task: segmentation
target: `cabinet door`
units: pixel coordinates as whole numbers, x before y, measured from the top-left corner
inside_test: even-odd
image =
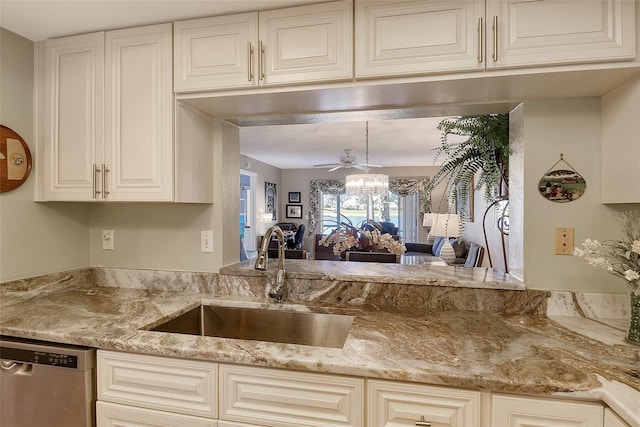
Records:
[[[247,13],[234,15],[199,19],[178,22],[174,23],[174,48],[175,92],[257,86],[257,72],[257,43],[258,13]]]
[[[153,410],[103,402],[96,402],[96,427],[199,427],[217,427],[217,421]]]
[[[344,427],[349,426],[358,427],[363,424],[363,379],[356,378],[243,366],[220,365],[220,419],[244,424],[274,427],[291,426],[309,427],[320,426]]]
[[[171,201],[173,193],[173,102],[172,79],[172,24],[161,24],[152,26],[106,32],[106,80],[107,100],[106,104],[105,163],[107,169],[103,172],[106,183],[103,196],[108,200]]]
[[[605,408],[604,423],[604,427],[631,427],[609,408]]]
[[[506,427],[519,427],[523,426],[534,427],[602,427],[604,414],[603,406],[595,403],[530,398],[501,395],[492,395],[492,425]]]
[[[585,1],[557,0],[487,0],[487,67],[496,68],[528,65],[530,66],[554,64],[605,61],[631,59],[635,57],[635,36],[634,11],[635,1],[619,0],[597,0]]]
[[[440,427],[469,427],[480,426],[480,392],[421,385],[377,380],[368,380],[367,390],[368,400],[368,427],[395,427],[420,425],[416,422],[422,421]]]
[[[268,11],[259,13],[260,65],[259,77],[261,85],[301,83],[305,82],[352,79],[352,9],[353,5],[350,0],[343,1]]]
[[[356,1],[356,78],[390,76],[484,69],[484,55],[483,24],[485,5],[484,0],[457,0],[453,1],[429,0],[399,2],[386,0],[382,1],[367,1]]]
[[[39,85],[45,91],[39,102],[44,102],[42,134],[44,158],[40,167],[43,172],[43,188],[42,195],[45,200],[92,200],[96,197],[95,186],[99,184],[94,178],[94,164],[102,162],[104,106],[104,33],[95,33],[85,35],[49,40],[38,45],[42,52],[41,59],[45,64]]]
[[[153,356],[104,351],[98,351],[97,360],[97,387],[99,400],[126,405],[131,405],[201,417],[217,418],[217,365],[212,363]]]

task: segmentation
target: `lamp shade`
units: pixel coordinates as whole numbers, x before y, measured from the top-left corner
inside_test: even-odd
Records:
[[[347,194],[351,195],[384,196],[388,195],[388,176],[383,174],[353,174],[351,175],[347,175],[345,185]]]
[[[460,216],[457,214],[435,214],[431,231],[431,234],[435,236],[450,237],[460,237]]]
[[[424,213],[422,226],[423,225],[425,227],[432,227],[436,215],[435,213],[427,212],[429,213]]]

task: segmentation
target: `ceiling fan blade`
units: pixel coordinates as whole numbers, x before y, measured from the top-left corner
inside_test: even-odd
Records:
[[[331,163],[329,164],[318,164],[312,166],[314,167],[339,167],[343,164],[339,163]]]
[[[374,164],[368,163],[370,164],[361,164],[364,166],[370,168],[378,168],[383,166],[379,164]]]
[[[364,171],[367,169],[366,166],[359,164],[354,164],[350,166],[352,167],[359,170]]]
[[[343,167],[341,164],[340,166],[336,166],[328,170],[328,172],[332,172],[339,169]]]

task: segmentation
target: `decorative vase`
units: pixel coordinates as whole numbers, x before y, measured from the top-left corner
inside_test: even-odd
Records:
[[[628,342],[632,343],[636,345],[640,345],[640,292],[633,292],[633,290],[630,294],[631,309],[630,316],[630,323],[628,333],[626,338]]]

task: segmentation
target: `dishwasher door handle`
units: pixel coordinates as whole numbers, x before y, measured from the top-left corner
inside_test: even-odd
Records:
[[[0,359],[0,372],[15,375],[31,375],[33,371],[33,365],[29,363],[16,362],[11,360]]]

